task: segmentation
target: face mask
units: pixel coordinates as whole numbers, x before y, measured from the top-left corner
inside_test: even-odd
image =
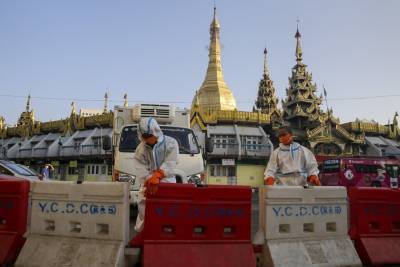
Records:
[[[150,146],[154,146],[157,142],[157,138],[156,136],[152,136],[145,139],[146,144]]]
[[[290,145],[292,142],[292,135],[289,133],[285,134],[287,135],[281,136],[279,138],[280,143],[284,144],[285,145]]]

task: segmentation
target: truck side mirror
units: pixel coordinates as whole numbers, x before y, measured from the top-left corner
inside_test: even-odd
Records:
[[[208,153],[212,153],[214,148],[214,144],[212,140],[212,139],[207,137],[205,141],[205,146],[207,154]]]
[[[102,143],[102,149],[106,151],[112,150],[111,149],[111,140],[110,136],[103,136]]]

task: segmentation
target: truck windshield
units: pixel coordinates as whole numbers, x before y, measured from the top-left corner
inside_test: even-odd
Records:
[[[191,129],[164,126],[160,126],[164,134],[164,135],[172,137],[178,142],[179,148],[179,154],[198,154],[199,152],[197,141],[193,132]],[[137,135],[137,126],[127,126],[123,128],[121,135],[119,149],[120,152],[134,152],[137,146],[140,142]]]

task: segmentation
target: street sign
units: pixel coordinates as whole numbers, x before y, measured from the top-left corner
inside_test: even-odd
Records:
[[[69,167],[73,168],[77,168],[77,164],[78,165],[76,160],[71,161],[69,163]]]
[[[222,159],[222,165],[225,166],[234,166],[235,164],[235,159]]]

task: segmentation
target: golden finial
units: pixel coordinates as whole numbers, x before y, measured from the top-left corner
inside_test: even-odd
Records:
[[[300,41],[301,35],[299,31],[299,24],[300,20],[298,18],[297,20],[297,30],[295,35],[296,41],[296,60],[299,64],[302,60],[302,51]]]
[[[211,32],[216,30],[218,28],[219,30],[220,26],[216,13],[216,7],[214,2],[214,4],[213,19],[211,25]]]
[[[267,60],[267,49],[265,46],[264,53],[264,77],[270,76],[269,75],[268,65]]]
[[[124,94],[124,107],[128,107],[128,98],[127,94]]]

